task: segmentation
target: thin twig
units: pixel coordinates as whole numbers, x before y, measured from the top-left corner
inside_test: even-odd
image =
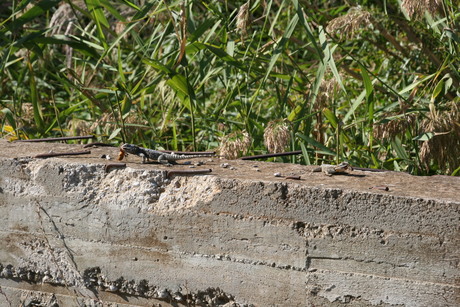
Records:
[[[38,139],[20,140],[14,141],[17,142],[47,142],[58,141],[71,140],[88,139],[96,137],[92,135],[85,135],[87,136],[83,136],[65,137],[45,138]]]
[[[302,154],[302,151],[300,150],[296,151],[279,153],[268,154],[249,156],[239,158],[242,160],[250,160],[266,158],[277,157],[282,156],[286,156]]]
[[[301,176],[285,176],[284,178],[286,179],[299,180],[301,179]]]
[[[181,170],[167,171],[167,177],[168,177],[176,175],[193,175],[211,173],[212,171],[212,169],[202,169],[198,170]]]
[[[98,146],[105,147],[115,147],[114,145],[110,144],[103,143],[101,142],[92,142],[94,143],[89,143],[83,146],[83,148],[94,147],[92,146],[96,147]]]
[[[39,154],[33,157],[36,158],[47,158],[52,157],[63,156],[80,155],[91,154],[91,151],[89,150],[84,150],[86,151],[72,152],[53,153],[51,153]]]
[[[213,151],[211,152],[200,152],[180,151],[162,150],[158,150],[165,153],[173,153],[179,155],[207,155],[212,156],[216,154],[217,153]]]
[[[365,171],[374,172],[387,172],[387,170],[379,169],[369,168],[353,167],[353,170]]]
[[[375,189],[385,191],[389,191],[389,187],[387,186],[372,186],[374,187],[369,187],[369,189]]]

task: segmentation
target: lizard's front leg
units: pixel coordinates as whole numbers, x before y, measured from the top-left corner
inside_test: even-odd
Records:
[[[170,162],[168,159],[164,156],[166,155],[160,155],[157,160],[158,163],[163,164],[167,166],[172,166],[171,160]]]
[[[142,163],[144,164],[149,162],[149,160],[148,156],[147,156],[143,153],[140,154],[140,155],[142,158]]]

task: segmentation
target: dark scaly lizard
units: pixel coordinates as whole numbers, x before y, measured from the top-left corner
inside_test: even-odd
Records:
[[[142,157],[142,163],[149,162],[151,160],[158,163],[165,164],[174,164],[178,160],[191,159],[195,158],[208,157],[215,155],[213,154],[208,154],[186,155],[180,155],[172,153],[166,153],[159,151],[151,149],[145,148],[132,144],[124,144],[120,146],[120,151],[119,160],[123,159],[124,156],[130,154],[136,155]]]

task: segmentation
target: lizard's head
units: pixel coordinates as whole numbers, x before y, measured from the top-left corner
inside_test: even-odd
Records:
[[[120,148],[123,152],[136,155],[139,151],[139,147],[133,144],[131,144],[125,143],[120,146]]]
[[[351,165],[347,162],[343,162],[341,163],[337,166],[337,167],[344,170],[350,170],[352,171],[353,169]]]

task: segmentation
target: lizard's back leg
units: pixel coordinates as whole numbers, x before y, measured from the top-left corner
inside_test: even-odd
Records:
[[[333,167],[326,167],[324,171],[325,175],[329,176],[333,176],[331,175],[335,174],[335,168]]]
[[[173,164],[178,164],[174,161],[170,161],[164,156],[166,155],[160,155],[157,160],[158,163],[170,166]]]

